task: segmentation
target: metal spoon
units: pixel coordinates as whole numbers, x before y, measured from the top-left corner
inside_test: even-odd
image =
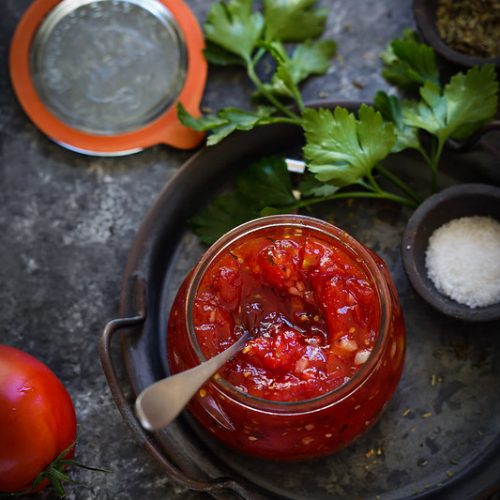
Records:
[[[158,430],[164,428],[174,420],[184,408],[201,386],[206,382],[231,358],[242,349],[251,336],[249,332],[245,332],[238,340],[227,349],[205,362],[193,368],[161,380],[144,389],[137,398],[135,404],[135,410],[141,424],[147,430]]]

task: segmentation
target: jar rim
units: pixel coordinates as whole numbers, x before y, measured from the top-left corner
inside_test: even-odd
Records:
[[[300,215],[272,215],[249,221],[231,230],[216,241],[203,255],[193,270],[192,277],[187,288],[184,314],[190,344],[200,364],[207,360],[200,347],[195,331],[193,317],[193,309],[196,295],[203,276],[213,262],[238,240],[268,229],[287,227],[311,230],[336,241],[355,255],[361,257],[377,294],[380,317],[377,339],[368,359],[351,378],[336,388],[309,399],[294,401],[275,401],[251,395],[241,390],[222,377],[212,378],[210,383],[226,397],[231,396],[239,402],[254,407],[294,411],[329,400],[335,403],[346,398],[367,379],[378,362],[389,334],[391,299],[391,293],[386,279],[371,252],[362,244],[346,232],[330,223],[313,217]]]

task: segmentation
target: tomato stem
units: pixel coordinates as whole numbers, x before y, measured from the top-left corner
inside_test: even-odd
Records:
[[[64,483],[69,483],[73,484],[78,483],[63,471],[73,466],[93,471],[109,473],[113,471],[107,469],[89,466],[83,464],[72,459],[66,459],[67,455],[75,448],[76,441],[65,449],[48,465],[46,469],[40,472],[33,482],[30,488],[18,492],[6,493],[0,493],[0,497],[12,497],[25,495],[33,492],[44,480],[48,480],[54,488],[56,495],[60,498],[65,497]]]

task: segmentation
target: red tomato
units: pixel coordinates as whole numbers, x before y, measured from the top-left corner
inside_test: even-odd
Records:
[[[269,322],[269,326],[264,333],[248,342],[246,349],[245,347],[247,357],[249,356],[254,364],[268,370],[271,370],[276,373],[285,372],[293,372],[294,366],[305,350],[303,336],[291,326],[287,325],[286,320],[275,314],[272,314],[265,318]]]
[[[214,289],[218,292],[225,306],[231,311],[237,309],[241,299],[241,293],[242,283],[240,273],[240,265],[236,259],[230,254],[222,257],[220,267],[216,270],[212,281]]]
[[[260,266],[262,279],[266,284],[279,289],[293,287],[300,278],[299,271],[303,257],[303,249],[300,244],[292,240],[282,239],[284,240],[278,240],[267,246],[260,251],[258,255],[257,260]]]
[[[12,347],[0,344],[0,492],[13,492],[30,490],[34,480],[65,450],[69,448],[76,441],[76,416],[70,396],[60,381],[48,367],[30,355]],[[40,489],[48,484],[48,480],[44,480],[36,489]],[[71,449],[66,458],[71,458],[74,449]]]

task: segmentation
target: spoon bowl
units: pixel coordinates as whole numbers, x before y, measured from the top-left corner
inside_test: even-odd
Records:
[[[242,349],[251,336],[249,332],[245,332],[238,340],[227,349],[203,363],[193,368],[160,380],[143,390],[137,398],[135,404],[135,411],[142,426],[146,429],[152,431],[162,429],[171,423],[185,407],[200,388],[230,359]]]

